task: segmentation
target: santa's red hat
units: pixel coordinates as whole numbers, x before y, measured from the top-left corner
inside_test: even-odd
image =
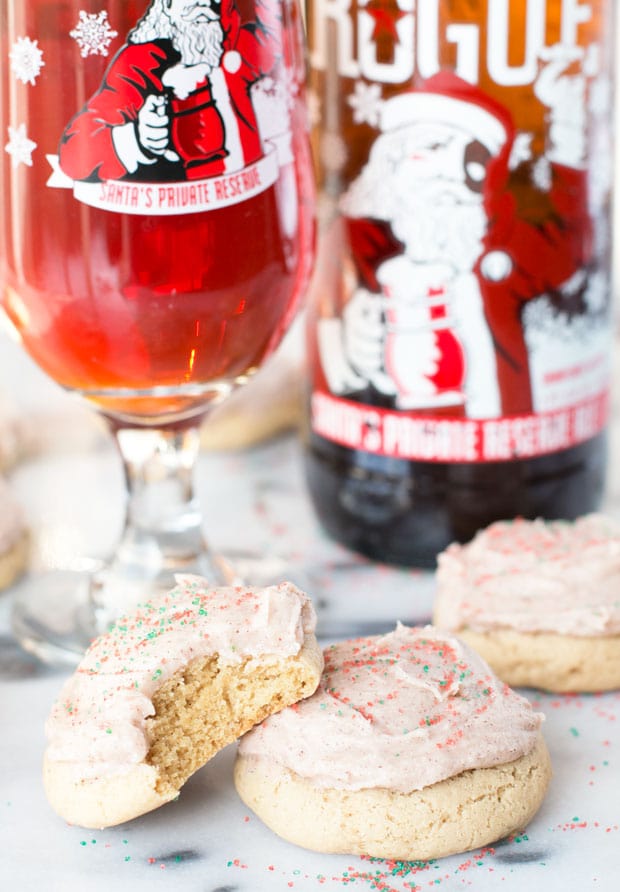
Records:
[[[491,100],[477,88],[448,72],[443,72],[425,82],[423,89],[401,93],[381,103],[380,118],[380,129],[384,132],[390,132],[413,124],[426,123],[440,123],[458,127],[487,148],[492,156],[498,155],[513,138],[513,126],[507,111]]]

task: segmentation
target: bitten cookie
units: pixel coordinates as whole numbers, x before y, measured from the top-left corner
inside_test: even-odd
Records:
[[[438,558],[437,587],[434,615],[434,623],[458,635],[478,651],[505,682],[517,686],[530,686],[557,692],[610,690],[620,686],[620,523],[593,513],[574,522],[519,520],[495,523],[480,533],[467,545],[451,544]]]
[[[73,676],[65,684],[47,722],[48,745],[44,761],[44,783],[51,806],[69,823],[100,829],[132,819],[175,798],[184,782],[216,753],[268,715],[309,695],[316,689],[322,669],[322,656],[314,635],[316,617],[309,598],[289,582],[260,589],[238,587],[212,588],[199,576],[183,576],[173,590],[141,607],[135,615],[118,620],[111,631],[95,640]]]
[[[5,472],[11,468],[15,463],[19,454],[19,443],[18,426],[14,415],[6,405],[1,393],[0,394],[0,472]]]
[[[0,476],[0,590],[9,587],[26,568],[29,550],[29,537],[21,510],[5,480]]]
[[[400,625],[388,635],[342,642],[325,649],[325,671],[315,695],[271,717],[242,738],[235,767],[235,784],[242,799],[275,833],[296,844],[322,852],[360,854],[402,860],[430,859],[483,846],[524,827],[541,805],[551,774],[550,759],[539,729],[542,720],[529,703],[496,678],[481,658],[459,641],[431,627],[413,628]]]

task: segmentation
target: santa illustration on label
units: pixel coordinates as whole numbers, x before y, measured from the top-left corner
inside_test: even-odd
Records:
[[[379,103],[379,136],[374,140],[367,163],[341,199],[356,280],[339,318],[319,322],[319,353],[330,392],[368,401],[368,387],[376,396],[369,401],[403,410],[438,411],[481,419],[535,412],[523,311],[527,303],[538,297],[550,301],[558,312],[581,315],[588,311],[589,264],[594,263],[584,160],[586,115],[577,101],[567,110],[561,83],[567,68],[575,61],[575,53],[560,47],[548,51],[548,66],[542,66],[538,96],[546,114],[549,138],[543,154],[534,160],[528,134],[518,134],[508,112],[478,89],[449,72],[428,80],[424,90],[400,94]],[[570,75],[586,85],[585,76]]]
[[[242,170],[264,155],[260,129],[252,99],[251,86],[275,70],[281,50],[281,24],[269,2],[256,3],[257,14],[251,21],[243,20],[233,0],[153,0],[108,67],[100,88],[70,123],[62,137],[59,153],[60,169],[73,181],[123,180],[149,182],[197,180]]]

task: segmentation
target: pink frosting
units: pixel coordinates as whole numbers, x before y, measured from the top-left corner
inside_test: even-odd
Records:
[[[24,521],[22,512],[14,497],[10,488],[4,479],[0,476],[0,554],[10,549],[20,538],[24,532]]]
[[[620,523],[601,515],[591,514],[574,522],[556,521],[551,522],[519,520],[495,523],[480,533],[467,545],[452,544],[438,559],[436,607],[436,619],[445,629],[456,630],[465,627],[482,632],[502,628],[526,632],[548,632],[586,637],[616,635],[620,633]]]
[[[149,747],[145,732],[145,720],[155,713],[151,697],[158,687],[192,659],[218,653],[221,664],[235,664],[248,657],[254,657],[262,663],[277,661],[296,655],[301,649],[305,634],[315,631],[316,617],[309,598],[289,582],[264,588],[229,587],[213,588],[202,577],[177,576],[177,586],[168,593],[141,606],[133,616],[120,618],[111,630],[94,641],[74,674],[65,683],[46,724],[48,760],[74,763],[78,777],[95,777],[127,771],[145,758]]]
[[[393,632],[383,636],[346,641],[325,649],[325,669],[318,691],[311,697],[270,717],[242,738],[239,748],[241,755],[277,762],[318,786],[351,790],[379,787],[404,792],[416,791],[469,769],[502,765],[532,751],[543,719],[526,700],[496,678],[486,663],[465,644],[431,627],[411,628],[399,624]]]

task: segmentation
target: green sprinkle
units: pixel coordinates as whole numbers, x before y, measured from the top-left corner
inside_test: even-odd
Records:
[[[107,727],[105,733],[108,734],[112,734],[112,729]]]
[[[577,737],[579,736],[579,732],[576,728],[572,727],[569,730],[573,737]]]
[[[87,844],[87,842],[85,841],[80,841],[80,845],[82,846],[86,846]]]

